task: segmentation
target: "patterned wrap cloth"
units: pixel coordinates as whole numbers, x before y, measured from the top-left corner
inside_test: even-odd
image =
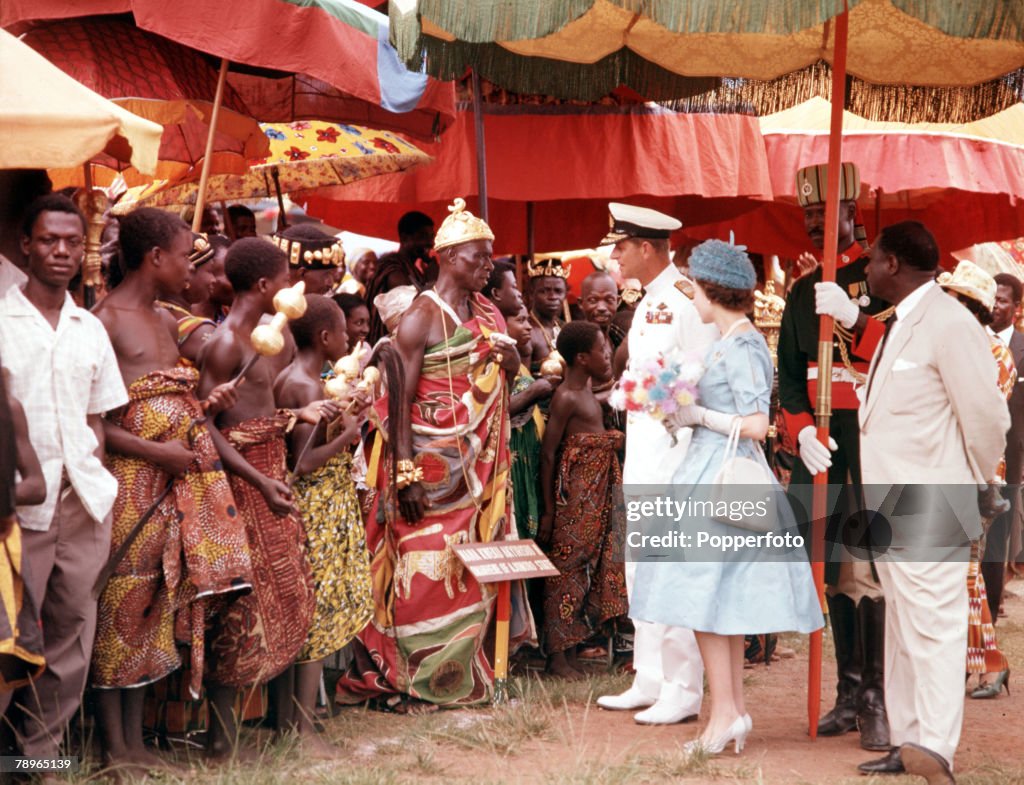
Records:
[[[308,636],[315,603],[313,582],[305,552],[306,536],[301,516],[295,513],[280,517],[271,512],[262,493],[254,486],[234,475],[228,476],[249,541],[253,566],[253,591],[234,600],[213,619],[208,680],[217,685],[242,687],[271,680],[292,663]],[[249,464],[266,476],[284,482],[287,474],[285,433],[290,418],[286,413],[253,418],[221,430],[223,434]]]
[[[997,673],[1008,668],[1006,657],[998,648],[994,624],[991,616],[984,579],[980,569],[980,548],[978,542],[973,542],[967,580],[969,607],[967,655],[967,674]],[[1009,398],[1016,383],[1017,371],[1009,348],[999,338],[991,337],[991,347],[998,369],[998,385],[1005,397]],[[1005,482],[1005,457],[997,468],[997,481]]]
[[[0,525],[10,531],[0,544],[0,693],[7,692],[27,684],[44,670],[43,642],[39,608],[27,587],[24,574],[23,546],[20,528],[13,516],[0,521]]]
[[[511,418],[510,448],[511,452],[511,473],[514,501],[514,514],[517,532],[520,538],[532,539],[536,537],[539,524],[541,502],[539,488],[541,444],[545,422],[538,406],[532,405],[526,410]],[[516,395],[527,390],[535,380],[526,366],[522,365],[513,383],[511,394]]]
[[[386,694],[401,693],[436,704],[449,706],[482,703],[490,698],[494,672],[483,644],[493,616],[495,589],[477,583],[451,550],[453,544],[507,539],[512,533],[509,487],[509,422],[504,372],[490,360],[489,332],[505,330],[499,313],[478,293],[472,299],[473,318],[457,327],[444,342],[427,347],[411,410],[413,456],[424,475],[423,486],[431,505],[422,520],[413,525],[401,518],[391,484],[391,460],[384,450],[373,449],[380,456],[370,469],[379,491],[367,523],[367,539],[371,554],[375,609],[373,619],[358,637],[354,663],[338,683],[337,702],[348,705]],[[514,582],[510,639],[513,644],[533,636],[532,621],[526,608],[521,582]],[[378,439],[387,433],[387,396],[374,405]]]
[[[608,620],[627,614],[628,606],[623,561],[615,559],[616,537],[613,514],[622,483],[618,452],[623,447],[624,435],[617,430],[600,433],[578,433],[567,436],[562,445],[555,491],[555,515],[549,558],[561,574],[544,578],[544,614],[545,648],[549,653],[564,651],[586,640]]]
[[[190,645],[191,693],[198,696],[204,665],[204,633],[208,611],[206,597],[250,589],[253,572],[245,530],[210,433],[204,426],[189,427],[204,416],[195,394],[198,373],[194,368],[178,367],[146,374],[129,385],[129,405],[112,421],[134,435],[154,442],[190,441],[197,458],[160,504],[116,568],[99,599],[96,641],[92,659],[92,684],[99,688],[131,688],[157,681],[181,666],[177,644]],[[113,509],[111,552],[116,550],[171,479],[162,469],[141,459],[110,453],[106,465],[118,482],[118,493]]]
[[[366,626],[373,614],[373,598],[369,556],[355,484],[351,476],[352,456],[343,451],[314,471],[295,480],[294,490],[303,518],[308,541],[307,555],[315,586],[316,606],[308,638],[298,658],[300,662],[319,660],[341,649]]]

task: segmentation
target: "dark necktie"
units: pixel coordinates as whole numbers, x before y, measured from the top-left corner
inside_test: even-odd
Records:
[[[886,322],[886,325],[882,340],[879,346],[872,375],[868,383],[867,397],[869,397],[874,380],[881,362],[882,357],[886,344],[894,326],[898,320],[895,311]]]

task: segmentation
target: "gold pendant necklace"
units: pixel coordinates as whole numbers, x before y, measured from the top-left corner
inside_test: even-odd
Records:
[[[548,332],[535,314],[531,308],[530,315],[530,319],[541,331],[541,332],[550,351],[555,351],[554,331],[553,327],[550,335]]]

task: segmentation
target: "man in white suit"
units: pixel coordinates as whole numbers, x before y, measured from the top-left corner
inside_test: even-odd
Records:
[[[997,386],[997,371],[987,335],[974,317],[934,283],[939,257],[934,238],[920,222],[905,222],[884,228],[874,245],[866,271],[870,293],[896,306],[881,345],[872,362],[860,416],[863,477],[869,504],[875,510],[888,510],[893,545],[876,561],[887,605],[885,640],[885,692],[893,749],[885,758],[861,764],[863,773],[910,773],[925,777],[930,785],[953,783],[952,765],[962,726],[968,616],[966,549],[957,546],[981,532],[976,489],[992,478],[1004,450],[1010,420],[1005,400]],[[917,499],[928,498],[928,508],[915,507],[908,515],[881,500],[891,486],[906,486]],[[940,513],[933,502],[939,497],[945,505]]]
[[[601,244],[615,246],[610,257],[618,261],[623,277],[640,279],[647,293],[637,305],[627,340],[629,363],[637,363],[679,350],[692,351],[700,357],[718,336],[716,327],[702,323],[692,302],[692,284],[673,266],[669,253],[669,234],[683,225],[676,219],[648,208],[610,203],[612,228]],[[693,630],[634,620],[635,630],[633,663],[636,674],[632,686],[620,695],[601,696],[596,703],[605,710],[636,711],[635,722],[647,725],[675,724],[698,715],[703,697],[703,665]],[[668,485],[676,468],[684,459],[691,431],[684,428],[676,443],[662,424],[642,412],[630,412],[627,419],[625,461],[623,471],[623,485]],[[631,594],[636,565],[627,555],[626,570],[627,591]]]

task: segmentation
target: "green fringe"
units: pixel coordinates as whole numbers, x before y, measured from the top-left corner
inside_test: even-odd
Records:
[[[843,12],[843,0],[738,0],[731,2],[713,0],[610,0],[623,8],[646,16],[674,33],[761,33],[785,35],[820,25],[829,19]],[[863,0],[848,0],[851,9]]]
[[[557,31],[584,14],[593,7],[595,0],[419,0],[418,13],[462,41],[473,43],[484,43],[541,38]]]
[[[949,35],[958,37],[1024,41],[1024,4],[1018,0],[890,0],[897,9]]]
[[[395,3],[389,3],[389,41],[395,48],[399,57],[409,69],[418,72],[423,68],[423,48],[421,39],[428,38],[423,36],[419,17],[417,13],[401,14]]]
[[[463,77],[468,67],[476,69],[483,78],[513,93],[549,96],[570,101],[597,102],[623,84],[649,100],[657,101],[676,111],[755,114],[764,115],[784,110],[817,96],[831,98],[831,67],[823,61],[773,80],[726,79],[706,77],[684,77],[657,66],[625,48],[593,64],[579,64],[540,58],[524,58],[496,45],[447,43],[428,37],[424,38],[428,73],[445,81]],[[913,123],[918,122],[966,123],[993,114],[1018,103],[1024,87],[1024,68],[992,81],[969,87],[945,88],[874,84],[848,76],[846,109],[870,120]]]
[[[522,57],[494,44],[446,43],[428,36],[423,38],[428,73],[442,80],[459,79],[471,67],[487,80],[516,93],[546,95],[557,98],[590,102],[599,100],[621,84],[628,85],[650,100],[666,100],[690,96],[716,88],[722,81],[715,77],[697,78],[680,76],[653,64],[628,50],[622,50],[592,64],[580,64],[535,57]]]

